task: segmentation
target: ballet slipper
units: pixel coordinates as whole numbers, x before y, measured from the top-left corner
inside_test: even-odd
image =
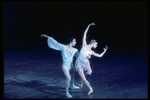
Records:
[[[72,96],[68,93],[70,92],[66,92],[66,97],[72,98]]]
[[[89,94],[93,93],[93,89],[91,88],[87,94],[89,95]]]
[[[79,87],[74,85],[73,86],[72,84],[71,89],[79,89]]]

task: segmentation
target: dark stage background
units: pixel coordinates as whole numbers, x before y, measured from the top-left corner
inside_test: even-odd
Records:
[[[137,78],[136,81],[138,82],[142,79],[142,81],[147,82],[148,52],[148,2],[144,1],[119,1],[121,2],[113,1],[51,1],[48,2],[3,2],[2,17],[2,33],[3,31],[2,42],[3,51],[2,53],[4,57],[4,76],[7,76],[6,72],[10,69],[24,68],[17,65],[18,64],[27,64],[28,61],[41,61],[42,64],[45,61],[53,62],[53,60],[60,62],[60,64],[56,64],[61,66],[61,52],[50,49],[47,44],[47,40],[44,38],[40,38],[40,34],[44,33],[52,37],[62,44],[67,44],[66,40],[70,36],[76,37],[77,43],[75,47],[80,50],[81,47],[83,34],[88,24],[95,22],[96,26],[91,26],[87,34],[87,42],[89,43],[91,39],[95,39],[98,43],[98,47],[94,51],[100,54],[103,50],[103,48],[106,44],[108,46],[108,50],[105,55],[101,58],[92,57],[90,61],[91,61],[91,67],[93,64],[93,70],[97,71],[102,69],[96,67],[101,61],[108,69],[116,67],[114,68],[119,68],[119,63],[125,68],[134,69],[138,69],[138,74],[136,70],[133,78]],[[30,70],[33,71],[36,69],[32,69],[33,65]],[[143,78],[138,79],[141,75]],[[6,98],[11,96],[5,95]]]

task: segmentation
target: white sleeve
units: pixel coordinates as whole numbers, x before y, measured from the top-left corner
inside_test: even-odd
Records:
[[[76,50],[75,57],[78,58],[80,53],[76,48]]]
[[[49,47],[56,50],[62,50],[62,49],[64,45],[59,43],[54,39],[52,37],[48,37],[47,42]]]

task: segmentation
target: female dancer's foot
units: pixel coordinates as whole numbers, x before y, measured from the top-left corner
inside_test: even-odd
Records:
[[[88,95],[92,93],[93,91],[93,89],[91,87],[88,93],[87,92]]]
[[[68,93],[70,92],[66,92],[66,97],[72,98],[72,96]]]
[[[83,84],[78,84],[80,90],[82,88]]]

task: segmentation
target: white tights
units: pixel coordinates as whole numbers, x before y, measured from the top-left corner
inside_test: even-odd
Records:
[[[62,69],[66,78],[65,88],[66,92],[66,96],[69,97],[73,97],[69,94],[69,90],[71,79],[71,77],[69,71],[66,66],[63,66]],[[72,84],[73,84],[73,83],[72,82]]]

